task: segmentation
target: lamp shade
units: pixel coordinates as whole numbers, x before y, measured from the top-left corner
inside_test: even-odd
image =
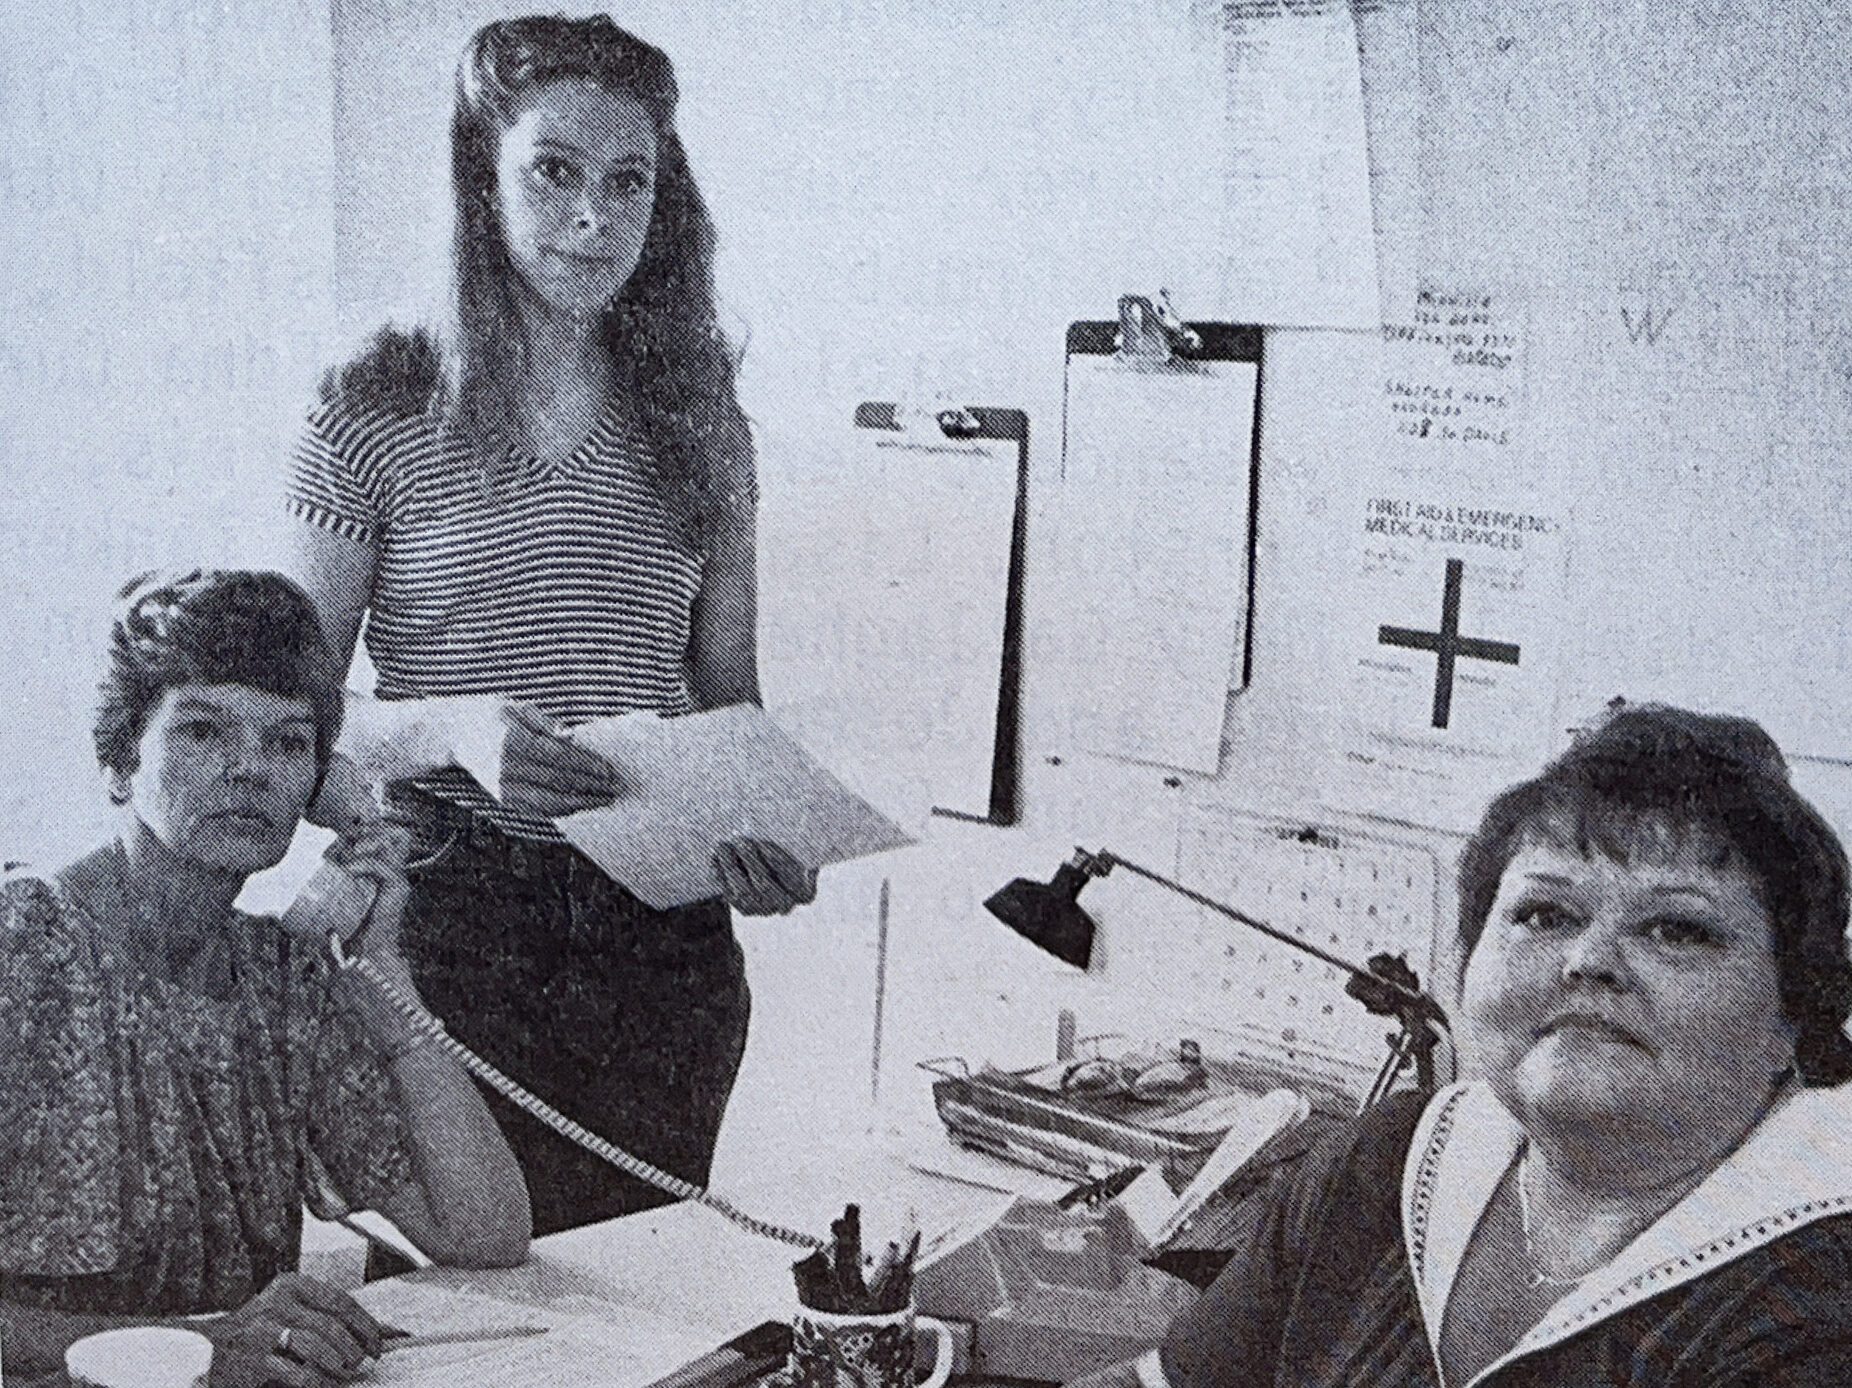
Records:
[[[986,900],[985,907],[1010,928],[1063,961],[1083,970],[1089,967],[1096,922],[1078,903],[1078,894],[1091,877],[1082,867],[1066,862],[1046,884],[1027,878],[1016,878]]]

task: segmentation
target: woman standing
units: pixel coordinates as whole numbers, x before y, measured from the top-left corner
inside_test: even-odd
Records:
[[[712,298],[713,231],[673,126],[677,90],[667,56],[601,17],[531,17],[489,24],[470,41],[459,68],[453,124],[454,321],[447,336],[386,330],[360,358],[331,374],[298,451],[289,506],[300,521],[296,570],[317,600],[338,652],[351,652],[363,617],[383,701],[493,692],[523,701],[505,740],[496,799],[454,767],[419,775],[397,797],[451,847],[417,880],[404,931],[420,989],[461,1038],[587,1126],[687,1180],[703,1184],[745,1037],[750,998],[727,904],[752,915],[782,912],[814,896],[814,877],[773,844],[736,840],[714,856],[720,898],[665,912],[645,907],[564,842],[550,818],[607,801],[623,791],[611,766],[554,735],[577,720],[642,709],[673,715],[757,698],[752,450]],[[661,1197],[513,1108],[496,1108],[529,1179],[539,1233],[658,1204]],[[364,753],[366,708],[351,713]]]

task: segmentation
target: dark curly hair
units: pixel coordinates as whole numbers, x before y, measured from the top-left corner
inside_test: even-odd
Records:
[[[121,589],[92,733],[99,766],[126,775],[138,770],[140,739],[167,690],[190,683],[245,685],[281,697],[308,701],[316,729],[318,762],[325,765],[340,731],[343,707],[342,672],[337,670],[311,599],[289,579],[271,572],[197,570],[183,574],[146,574]]]
[[[654,206],[638,266],[602,316],[607,350],[632,384],[637,412],[653,443],[656,488],[691,551],[704,550],[728,492],[751,490],[751,441],[737,396],[734,353],[718,324],[713,279],[716,234],[673,123],[678,94],[671,62],[663,52],[601,16],[531,16],[490,23],[472,37],[459,62],[451,129],[454,212],[452,334],[441,342],[428,332],[385,329],[359,358],[324,380],[322,395],[410,414],[434,409],[481,455],[490,474],[518,431],[518,392],[528,352],[517,312],[517,271],[506,245],[495,199],[498,148],[525,92],[557,79],[584,79],[636,100],[648,114],[658,139]]]
[[[1815,808],[1792,788],[1784,755],[1766,731],[1749,719],[1702,714],[1664,705],[1619,706],[1584,732],[1534,779],[1513,786],[1494,799],[1461,856],[1458,873],[1460,955],[1464,962],[1479,941],[1507,866],[1526,844],[1540,840],[1582,853],[1626,861],[1642,820],[1658,818],[1679,832],[1718,844],[1717,866],[1737,865],[1752,877],[1774,924],[1774,955],[1783,1014],[1797,1032],[1797,1070],[1810,1085],[1836,1085],[1852,1077],[1852,1047],[1843,1030],[1852,1009],[1852,965],[1846,943],[1849,903],[1847,855],[1839,839]]]

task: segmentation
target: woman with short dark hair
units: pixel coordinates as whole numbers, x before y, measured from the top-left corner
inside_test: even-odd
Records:
[[[1460,861],[1460,1039],[1470,1079],[1433,1095],[1399,1095],[1335,1136],[1251,1202],[1234,1257],[1218,1280],[1148,1357],[1082,1381],[1177,1388],[1358,1384],[1555,1388],[1559,1385],[1840,1385],[1852,1381],[1852,1055],[1843,1031],[1852,1001],[1846,856],[1835,834],[1792,786],[1777,745],[1753,722],[1649,705],[1614,711],[1540,774],[1495,799]]]
[[[340,690],[313,606],[297,587],[275,573],[200,572],[130,585],[113,628],[94,737],[111,800],[124,809],[120,837],[54,875],[18,875],[0,891],[0,1332],[8,1376],[58,1372],[74,1339],[114,1325],[183,1321],[214,1340],[214,1384],[345,1382],[380,1346],[380,1327],[346,1296],[298,1274],[303,1201],[327,1210],[325,1187],[345,1206],[383,1212],[435,1260],[470,1266],[512,1265],[525,1257],[530,1217],[519,1170],[464,1069],[369,983],[333,969],[327,948],[290,938],[275,919],[242,914],[233,905],[248,875],[278,863],[328,770],[341,715]],[[373,891],[372,905],[345,946],[409,992],[412,985],[398,946],[407,833],[371,819],[346,823],[329,857]]]

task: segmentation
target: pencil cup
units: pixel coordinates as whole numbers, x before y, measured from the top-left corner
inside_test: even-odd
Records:
[[[66,1372],[73,1388],[192,1388],[206,1383],[213,1355],[212,1343],[202,1334],[179,1328],[144,1326],[111,1330],[79,1339],[66,1350]]]
[[[879,1315],[841,1314],[799,1307],[793,1321],[793,1347],[785,1376],[790,1388],[942,1388],[950,1375],[955,1351],[950,1328],[937,1320],[917,1315],[912,1305],[898,1311]],[[933,1368],[924,1380],[916,1379],[917,1334],[924,1330],[938,1338]]]

